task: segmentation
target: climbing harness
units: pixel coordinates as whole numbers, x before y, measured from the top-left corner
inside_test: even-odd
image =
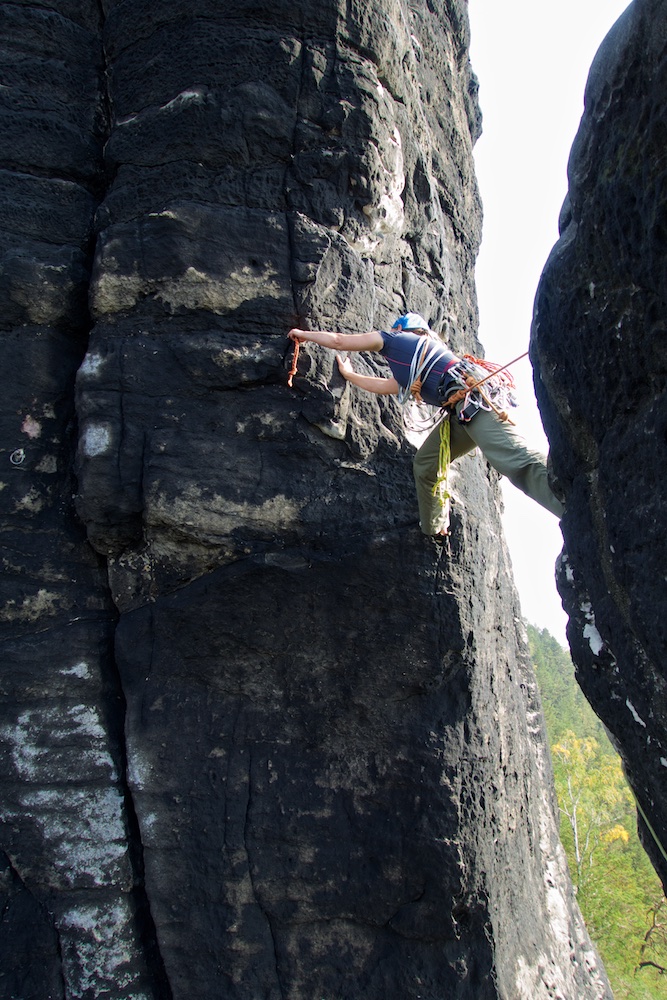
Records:
[[[503,366],[465,354],[459,363],[446,372],[440,385],[438,391],[443,406],[453,412],[460,401],[465,401],[458,413],[458,418],[461,423],[468,423],[480,409],[495,412],[499,419],[514,425],[507,412],[507,406],[517,406],[514,394],[514,380],[507,370],[513,364],[528,353],[526,353]],[[484,391],[479,387],[489,382],[489,392]],[[487,371],[486,375],[479,377],[479,369]]]
[[[463,423],[469,422],[480,409],[493,410],[503,422],[513,423],[505,409],[501,409],[497,404],[517,406],[513,391],[515,387],[514,379],[507,370],[514,363],[527,355],[526,352],[503,366],[467,354],[463,356],[459,364],[454,365],[445,371],[438,391],[443,399],[441,412],[444,416],[440,425],[440,439],[438,469],[432,495],[439,498],[443,511],[451,498],[447,488],[448,468],[451,461],[451,429],[450,422],[460,400],[465,401],[457,417]],[[493,399],[479,387],[488,382]],[[479,379],[479,368],[489,373]],[[458,389],[454,388],[457,383],[462,386]]]
[[[502,405],[516,406],[516,401],[514,395],[515,382],[512,376],[507,369],[516,362],[527,356],[529,352],[525,352],[505,365],[500,366],[485,359],[477,359],[470,355],[464,355],[464,360],[470,361],[474,365],[487,371],[487,375],[472,384],[466,379],[470,392],[478,392],[484,401],[498,416],[503,421],[514,425],[514,421],[510,419],[506,409],[501,410],[497,404],[502,401]],[[495,400],[490,398],[479,388],[488,382]]]

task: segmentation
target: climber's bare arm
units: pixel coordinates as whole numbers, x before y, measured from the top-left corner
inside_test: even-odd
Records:
[[[308,331],[294,328],[289,331],[288,336],[297,343],[312,342],[337,351],[380,351],[384,345],[384,340],[378,331],[361,334],[345,334],[337,332],[319,331]],[[375,377],[363,375],[354,372],[350,360],[338,354],[337,359],[340,372],[346,380],[369,392],[380,395],[396,395],[400,386],[394,378]]]
[[[341,355],[337,355],[338,366],[341,374],[346,380],[359,387],[369,392],[380,395],[394,395],[398,393],[399,389],[399,385],[395,378],[373,377],[356,373],[353,369],[349,358],[342,357]]]
[[[384,347],[384,342],[380,333],[376,331],[360,334],[345,334],[337,332],[319,331],[308,331],[294,328],[289,331],[288,337],[293,340],[299,342],[312,342],[339,351],[379,351]]]

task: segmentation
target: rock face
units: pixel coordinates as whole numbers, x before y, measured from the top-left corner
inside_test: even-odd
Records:
[[[481,222],[470,151],[480,128],[463,3],[220,2],[37,0],[2,7],[5,145],[0,203],[5,391],[2,495],[4,554],[2,773],[3,929],[0,962],[3,996],[153,1000],[364,998],[598,998],[610,995],[572,896],[560,846],[541,714],[500,526],[497,482],[479,457],[460,463],[452,545],[439,550],[419,534],[410,468],[412,450],[394,401],[363,397],[341,381],[326,351],[303,351],[294,390],[286,386],[288,328],[296,322],[351,331],[383,326],[407,306],[424,313],[458,350],[476,349],[473,269]]]
[[[635,0],[605,39],[591,70],[586,93],[586,108],[569,162],[569,193],[561,217],[561,236],[546,265],[537,298],[532,343],[538,398],[550,440],[554,471],[566,501],[564,558],[560,570],[560,590],[570,618],[568,635],[580,683],[619,748],[640,809],[639,824],[644,844],[665,884],[667,879],[667,674],[665,662],[667,587],[665,531],[667,504],[663,487],[667,425],[665,306],[667,298],[667,167],[665,162],[667,81],[667,4],[658,0]]]

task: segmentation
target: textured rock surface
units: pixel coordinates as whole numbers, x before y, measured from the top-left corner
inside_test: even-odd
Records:
[[[295,321],[356,331],[383,324],[408,304],[449,334],[456,349],[476,349],[473,268],[481,221],[470,152],[479,127],[464,4],[320,3],[106,2],[5,5],[3,115],[15,140],[2,162],[2,343],[5,376],[3,505],[4,711],[2,722],[2,991],[7,996],[63,998],[444,998],[602,997],[610,995],[575,906],[559,846],[541,716],[500,527],[497,483],[479,457],[461,463],[450,550],[436,550],[417,531],[408,443],[394,401],[363,398],[342,382],[324,351],[304,351],[294,390],[286,387],[286,331]]]
[[[547,263],[537,297],[532,346],[533,360],[540,375],[536,387],[551,447],[554,470],[567,501],[563,524],[565,555],[560,571],[560,587],[570,619],[568,634],[581,685],[618,745],[641,810],[655,833],[653,837],[640,817],[644,843],[663,879],[667,883],[667,683],[665,663],[667,587],[665,536],[667,502],[663,486],[667,439],[667,347],[665,311],[667,296],[667,167],[664,159],[667,140],[667,4],[658,0],[635,0],[608,35],[594,62],[587,85],[585,113],[569,161],[569,194],[561,216],[561,236]]]

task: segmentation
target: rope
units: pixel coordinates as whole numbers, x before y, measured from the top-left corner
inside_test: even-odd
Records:
[[[498,366],[494,363],[483,359],[478,359],[470,355],[463,355],[464,359],[469,360],[478,366],[489,371],[489,374],[474,384],[471,388],[475,389],[491,378],[495,375],[500,376],[501,380],[505,382],[508,387],[514,388],[515,384],[513,378],[510,373],[506,371],[513,364],[527,356],[530,353],[527,351],[503,366]]]
[[[423,382],[422,376],[426,354],[428,349],[428,342],[425,340],[419,355],[419,360],[415,367],[415,360],[417,356],[417,351],[415,350],[412,358],[410,376],[408,384],[408,391],[418,404],[423,401],[421,395],[421,389]]]
[[[634,796],[636,806],[647,828],[666,862],[667,860],[667,853],[647,817],[636,796],[633,790],[633,798]]]
[[[433,496],[438,498],[443,509],[450,497],[447,487],[448,471],[451,460],[451,430],[449,417],[445,417],[440,424],[440,438],[438,468],[436,480],[432,491]]]
[[[506,389],[513,389],[515,384],[513,378],[507,369],[516,362],[527,356],[529,352],[525,352],[503,366],[499,366],[493,362],[477,358],[469,354],[463,355],[463,359],[470,362],[490,373],[481,379],[475,380],[472,375],[465,378],[467,388],[459,390],[450,396],[445,406],[453,411],[460,400],[467,400],[471,393],[477,391],[487,409],[492,410],[502,422],[507,422],[515,427],[515,423],[511,419],[506,411],[499,408],[494,403],[480,388],[487,381],[497,377]]]
[[[436,409],[432,406],[423,402],[418,404],[416,400],[413,400],[414,406],[407,405],[403,410],[404,424],[407,430],[420,434],[432,431],[443,417],[443,412],[441,408]]]
[[[411,396],[418,402],[422,402],[421,393],[421,388],[438,359],[440,355],[439,345],[434,343],[429,351],[430,338],[425,336],[421,351],[415,350],[412,357],[409,376],[406,387],[400,390],[398,397],[400,403],[404,404]]]
[[[507,422],[513,426],[515,426],[515,422],[511,420],[508,414],[505,410],[500,410],[486,394],[479,388],[480,382],[474,382],[471,377],[470,380],[465,379],[469,386],[468,394],[477,391],[485,404],[497,415],[502,422]],[[471,380],[474,384],[470,384]],[[486,382],[486,379],[481,380]]]
[[[287,385],[292,388],[293,377],[297,372],[297,366],[300,346],[300,342],[297,338],[294,342],[294,348],[291,368],[289,372]]]

